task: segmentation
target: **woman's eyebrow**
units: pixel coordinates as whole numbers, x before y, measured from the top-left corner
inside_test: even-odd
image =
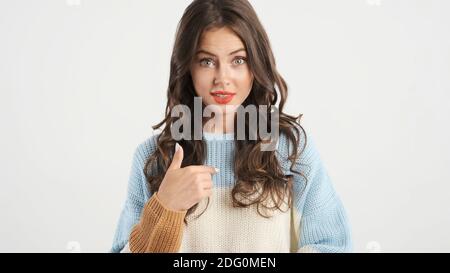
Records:
[[[216,55],[205,50],[201,49],[200,50],[196,52],[196,56],[197,55],[201,53],[207,54],[212,56],[217,57]],[[245,49],[243,48],[239,48],[241,49],[238,49],[228,54],[231,55],[232,55],[236,53],[241,51],[245,51]]]

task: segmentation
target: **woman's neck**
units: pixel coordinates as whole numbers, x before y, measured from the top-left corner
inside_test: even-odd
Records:
[[[212,133],[221,133],[223,134],[230,133],[234,132],[234,127],[235,113],[231,113],[233,114],[225,114],[220,118],[212,118],[204,123],[203,128],[203,132]]]

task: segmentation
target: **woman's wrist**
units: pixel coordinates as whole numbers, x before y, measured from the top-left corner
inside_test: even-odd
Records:
[[[176,207],[171,204],[166,200],[165,201],[164,197],[162,198],[161,199],[161,194],[160,196],[159,192],[155,192],[155,197],[161,206],[165,209],[172,212],[178,212],[176,213],[184,212],[188,211],[180,208],[178,208]]]

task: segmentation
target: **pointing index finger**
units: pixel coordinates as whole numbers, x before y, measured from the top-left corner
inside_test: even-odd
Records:
[[[185,167],[195,172],[209,173],[214,174],[218,173],[220,170],[217,168],[211,166],[201,165],[193,165],[191,166]]]

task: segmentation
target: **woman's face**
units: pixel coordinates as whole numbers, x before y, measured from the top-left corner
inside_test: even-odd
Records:
[[[248,96],[251,90],[253,82],[253,76],[247,63],[247,55],[244,44],[241,40],[231,29],[224,27],[224,28],[208,30],[203,33],[201,37],[199,46],[190,70],[197,95],[201,97],[204,105],[236,106],[241,105]]]

